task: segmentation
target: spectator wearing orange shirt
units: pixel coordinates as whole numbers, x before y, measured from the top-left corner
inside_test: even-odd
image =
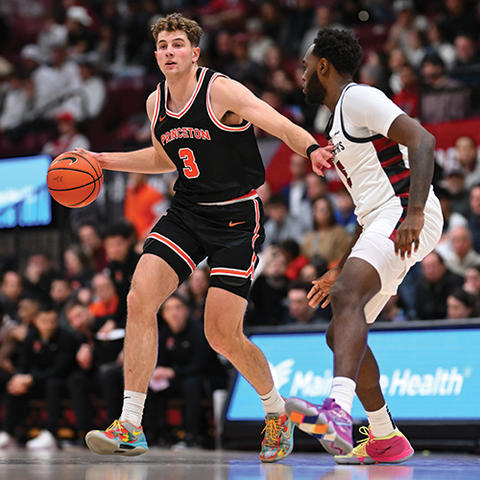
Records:
[[[124,217],[133,224],[138,239],[142,241],[146,236],[162,212],[164,198],[163,194],[147,183],[147,175],[139,173],[130,173],[129,175],[124,204]]]

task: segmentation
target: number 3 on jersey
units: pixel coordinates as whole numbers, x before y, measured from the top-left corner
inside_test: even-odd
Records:
[[[180,159],[183,160],[184,165],[183,172],[186,177],[190,179],[197,178],[200,174],[198,166],[196,162],[194,154],[192,150],[188,148],[181,148],[178,152]]]

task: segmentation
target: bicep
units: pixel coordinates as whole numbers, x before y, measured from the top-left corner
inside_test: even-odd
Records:
[[[286,127],[295,125],[278,112],[272,107],[262,100],[254,95],[249,89],[234,80],[222,78],[215,81],[213,85],[212,94],[216,96],[213,100],[220,108],[224,112],[230,111],[265,131],[280,138],[282,137]]]
[[[395,142],[408,147],[418,147],[422,139],[427,137],[433,139],[433,136],[415,120],[405,114],[400,115],[393,121],[388,130],[388,137]]]

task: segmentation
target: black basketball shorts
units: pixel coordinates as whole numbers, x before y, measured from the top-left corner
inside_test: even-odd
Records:
[[[143,253],[155,254],[165,260],[176,271],[180,284],[190,275],[201,261],[206,258],[210,269],[210,286],[221,288],[243,297],[247,298],[258,260],[257,255],[265,237],[263,225],[264,215],[261,201],[255,192],[241,199],[219,204],[198,204],[175,198],[167,212],[155,225],[145,241]]]

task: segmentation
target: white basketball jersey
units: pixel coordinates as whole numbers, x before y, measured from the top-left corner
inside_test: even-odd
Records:
[[[345,186],[352,196],[358,221],[366,229],[374,223],[375,230],[394,239],[396,229],[404,219],[407,210],[410,184],[410,174],[407,148],[387,138],[388,131],[395,118],[405,113],[379,90],[370,86],[351,83],[344,88],[325,132],[326,136],[334,146],[334,157],[333,162]]]

